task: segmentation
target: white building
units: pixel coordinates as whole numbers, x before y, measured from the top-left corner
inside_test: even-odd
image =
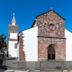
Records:
[[[68,61],[72,61],[72,33],[65,29],[65,33],[66,41],[66,60]]]
[[[22,54],[26,54],[24,56],[25,56],[25,60],[28,61],[38,61],[38,27],[36,26],[24,31],[23,31],[20,33],[18,33],[18,28],[16,22],[15,17],[14,15],[11,23],[10,25],[9,23],[9,35],[8,48],[8,52],[10,57],[15,57],[20,59],[21,57],[22,56],[23,56]],[[66,43],[66,61],[72,61],[72,33],[65,29],[65,33]],[[18,38],[18,35],[20,34],[22,36],[19,40],[21,40],[19,44]],[[19,54],[21,53],[21,55]],[[24,46],[21,46],[22,45]]]
[[[29,29],[25,31],[22,31],[23,35],[23,45],[24,45],[23,49],[25,53],[25,60],[28,61],[38,61],[38,37],[37,39],[38,33],[38,27],[34,27],[34,28]]]

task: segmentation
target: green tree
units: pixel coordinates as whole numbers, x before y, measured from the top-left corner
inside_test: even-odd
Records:
[[[7,45],[5,40],[6,38],[4,34],[0,35],[0,69],[7,69],[7,67],[3,65],[3,61],[5,60],[5,56],[7,55],[6,50],[7,52]]]
[[[3,61],[5,56],[5,52],[7,48],[6,41],[5,40],[6,38],[4,34],[0,35],[0,65],[1,65]]]

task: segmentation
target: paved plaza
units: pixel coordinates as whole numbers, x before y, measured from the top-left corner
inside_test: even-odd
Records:
[[[19,70],[14,70],[10,69],[6,70],[1,69],[0,72],[30,72],[27,70],[28,71],[24,71],[22,70],[23,71]]]

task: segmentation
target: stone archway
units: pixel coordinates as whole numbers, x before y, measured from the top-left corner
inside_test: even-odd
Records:
[[[46,59],[51,60],[55,60],[55,56],[56,58],[55,53],[55,45],[54,44],[50,44],[48,47],[47,54],[48,54],[48,58]]]

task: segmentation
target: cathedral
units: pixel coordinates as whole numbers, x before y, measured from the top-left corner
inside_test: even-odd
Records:
[[[72,38],[72,33],[71,33],[67,30],[65,28],[65,19],[63,17],[53,10],[49,10],[48,12],[38,15],[34,21],[33,24],[31,28],[23,31],[22,32],[18,32],[18,27],[16,22],[15,15],[13,15],[13,18],[11,24],[9,24],[9,32],[8,47],[8,53],[10,57],[14,57],[18,59],[18,60],[31,61],[47,61],[51,60],[62,61],[70,60],[71,62],[72,58],[71,46]]]

